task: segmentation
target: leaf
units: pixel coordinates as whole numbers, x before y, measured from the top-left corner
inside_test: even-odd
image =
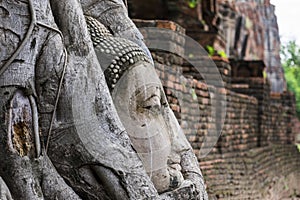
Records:
[[[188,4],[190,8],[195,8],[197,5],[198,4],[198,0],[188,0]]]
[[[219,52],[218,50],[218,55],[223,58],[227,58],[227,54],[222,50],[220,50]]]
[[[197,100],[197,95],[195,91],[196,90],[192,88],[190,91],[192,95],[192,99],[195,100]]]
[[[213,47],[209,45],[208,46],[207,44],[206,49],[208,52],[209,56],[213,56],[215,52],[215,51],[214,47]]]
[[[298,118],[300,118],[300,67],[293,66],[295,67],[284,66],[285,77],[287,85],[289,91],[293,92],[295,94],[296,102],[296,110]]]
[[[266,71],[263,71],[263,78],[266,79],[267,77],[267,75]]]

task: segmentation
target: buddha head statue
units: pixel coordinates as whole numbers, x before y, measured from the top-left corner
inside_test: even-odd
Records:
[[[87,17],[87,22],[88,26],[98,59],[104,72],[107,84],[110,90],[112,98],[118,114],[129,136],[133,146],[143,163],[145,169],[159,193],[167,193],[182,188],[189,193],[191,197],[200,196],[199,191],[205,191],[203,184],[203,178],[200,171],[197,160],[190,145],[180,127],[168,103],[160,80],[156,72],[153,64],[150,58],[145,54],[141,48],[134,43],[124,39],[115,37],[108,32],[102,24],[92,18]]]

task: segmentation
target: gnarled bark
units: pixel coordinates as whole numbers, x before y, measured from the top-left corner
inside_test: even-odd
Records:
[[[10,200],[10,193],[13,199],[166,199],[173,199],[180,195],[176,193],[159,197],[158,193],[146,172],[140,159],[132,146],[129,138],[115,110],[106,82],[94,51],[82,11],[95,17],[111,29],[113,33],[134,41],[141,46],[150,57],[148,50],[142,41],[142,37],[127,15],[126,10],[121,0],[94,1],[90,0],[50,0],[46,1],[34,0],[23,1],[3,0],[0,4],[0,42],[1,46],[0,67],[0,175],[3,179],[0,183],[0,194]]]
[[[77,192],[82,198],[96,199],[109,198],[136,199],[157,198],[158,194],[144,170],[141,162],[131,145],[114,109],[101,69],[97,60],[88,34],[80,4],[76,0],[62,1],[40,1],[18,2],[6,0],[0,3],[1,18],[3,22],[1,26],[3,50],[0,57],[2,73],[0,77],[1,93],[1,140],[0,152],[1,156],[0,173],[14,199],[79,199]],[[37,140],[36,126],[37,122],[33,114],[36,109],[36,102],[38,109],[38,123],[42,138],[41,144],[44,148],[48,136],[49,126],[53,129],[47,154],[38,152],[40,144]],[[79,111],[88,117],[92,116],[94,120],[92,125],[78,115]],[[60,174],[59,175],[48,158],[48,154]],[[62,77],[65,82],[61,87],[60,83]],[[27,115],[18,119],[16,115]],[[84,87],[94,91],[89,93]],[[34,104],[30,105],[30,99],[34,100]],[[59,94],[60,100],[55,104]],[[54,111],[56,117],[51,118]],[[62,177],[66,180],[70,187],[65,182]],[[7,69],[2,68],[7,65]]]

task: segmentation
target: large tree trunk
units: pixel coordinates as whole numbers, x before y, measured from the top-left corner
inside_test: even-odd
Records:
[[[29,12],[34,6],[27,3],[12,1],[1,1],[0,9],[1,15],[1,30],[0,28],[1,51],[0,64],[1,62],[0,91],[1,98],[0,105],[1,109],[0,152],[1,163],[0,164],[0,174],[11,193],[14,199],[32,199],[53,198],[57,197],[61,199],[79,199],[73,190],[68,186],[57,172],[53,166],[45,153],[40,151],[39,132],[37,128],[38,122],[38,116],[36,103],[35,78],[35,72],[40,55],[47,43],[48,39],[56,35],[50,33],[54,31],[35,25],[33,15],[38,19],[51,26],[54,24],[50,13],[46,13],[51,9],[45,2],[35,4],[36,13]],[[53,54],[49,54],[49,58],[57,57],[58,60],[60,51]],[[63,46],[60,39],[61,46]]]
[[[88,33],[81,6],[77,0],[56,0],[46,1],[34,0],[24,1],[2,0],[0,4],[0,15],[1,19],[0,30],[1,51],[0,60],[0,108],[1,127],[0,132],[0,176],[4,179],[1,183],[0,193],[9,198],[9,191],[14,199],[107,199],[111,198],[126,199],[149,199],[158,198],[158,194],[146,173],[138,156],[132,148],[128,137],[116,113],[103,75],[92,46]],[[104,2],[104,9],[109,8],[111,1],[88,2],[82,1],[84,8],[89,9],[90,6],[102,8]],[[111,29],[122,31],[107,18]],[[118,11],[112,10],[116,17]],[[49,147],[47,142],[48,136],[50,140]],[[138,35],[136,41],[141,39]]]

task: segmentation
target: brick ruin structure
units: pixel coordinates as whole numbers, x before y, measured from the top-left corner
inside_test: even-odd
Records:
[[[137,0],[128,0],[129,12],[138,27],[154,27],[171,29],[173,33],[168,39],[169,52],[150,49],[169,102],[180,124],[199,159],[200,166],[205,179],[210,199],[280,199],[297,194],[300,195],[298,179],[300,181],[300,154],[294,144],[297,130],[294,126],[295,118],[295,99],[293,94],[287,91],[279,55],[280,43],[276,17],[274,12],[275,7],[267,0],[200,0],[192,9],[187,0],[149,0],[145,2]],[[210,56],[218,68],[223,80],[225,87],[220,89],[207,84],[195,69],[183,58],[171,52],[183,52],[185,48],[184,34],[190,37],[204,47],[211,46],[217,51],[222,51],[226,53],[226,57],[216,54]],[[226,97],[226,117],[220,138],[210,153],[204,159],[199,153],[204,137],[209,138],[218,137],[208,134],[210,129],[215,129],[216,119],[210,114],[213,109],[210,100],[210,93],[219,89]],[[145,41],[153,36],[144,33]],[[202,62],[203,68],[207,67],[206,62]]]

